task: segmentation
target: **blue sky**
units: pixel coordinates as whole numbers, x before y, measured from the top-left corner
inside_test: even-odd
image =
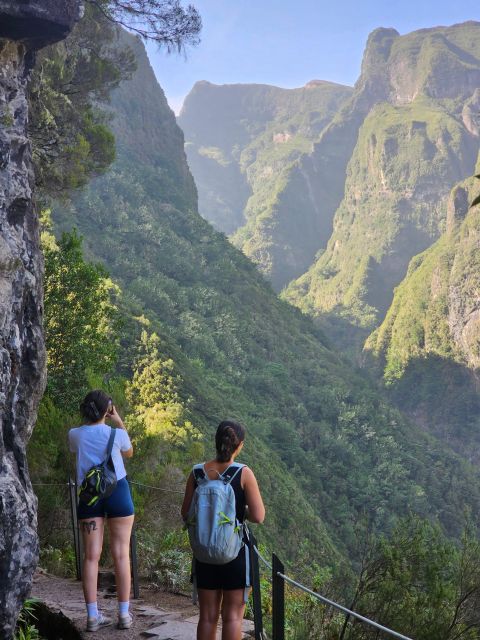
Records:
[[[147,47],[152,66],[172,108],[178,111],[185,96],[197,80],[206,80],[216,83],[263,83],[286,87],[300,87],[313,78],[353,85],[358,76],[363,52],[368,35],[376,27],[394,27],[402,34],[421,28],[452,24],[469,20],[480,20],[480,5],[478,0],[426,0],[398,0],[397,4],[389,0],[331,0],[327,3],[323,0],[190,0],[199,11],[203,20],[202,42],[197,47],[188,49],[186,60],[182,55],[168,54],[152,44]]]

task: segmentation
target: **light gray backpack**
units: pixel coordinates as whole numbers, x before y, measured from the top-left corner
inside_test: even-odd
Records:
[[[223,565],[235,559],[244,545],[244,525],[236,519],[236,504],[235,493],[231,485],[232,481],[245,465],[236,463],[212,480],[208,477],[203,464],[198,464],[193,467],[193,475],[197,484],[187,518],[187,526],[191,548],[195,559],[208,564]],[[246,586],[250,586],[249,554],[246,549]],[[193,566],[194,590],[194,601],[196,598],[196,587],[194,561]],[[230,474],[231,467],[235,467]],[[248,598],[248,588],[246,592]]]

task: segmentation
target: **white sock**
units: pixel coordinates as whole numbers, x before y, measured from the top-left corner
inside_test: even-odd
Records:
[[[90,618],[94,618],[98,617],[98,609],[97,602],[93,602],[95,603],[88,603],[86,604],[87,610],[87,616]]]
[[[124,616],[128,614],[129,612],[129,601],[125,602],[118,602],[118,611],[120,616]]]

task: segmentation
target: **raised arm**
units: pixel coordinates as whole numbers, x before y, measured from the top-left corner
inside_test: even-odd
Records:
[[[181,515],[184,520],[186,519],[192,501],[193,495],[195,488],[195,484],[194,479],[192,471],[187,480],[184,497],[181,509]]]
[[[107,413],[107,419],[111,420],[115,427],[122,429],[126,431],[125,426],[120,416],[117,411],[115,405],[112,408],[112,413]],[[133,455],[133,446],[130,446],[130,448],[125,450],[121,450],[121,455],[125,458],[131,458]]]
[[[246,467],[243,470],[241,483],[245,493],[247,512],[246,516],[251,523],[263,523],[265,516],[265,509],[258,485],[257,481],[253,472],[250,468]]]

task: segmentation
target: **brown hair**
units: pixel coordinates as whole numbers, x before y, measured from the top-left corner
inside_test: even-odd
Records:
[[[217,429],[215,440],[217,454],[216,458],[218,462],[228,462],[234,452],[245,438],[245,427],[239,423],[233,420],[225,420],[220,423]]]
[[[90,424],[98,421],[105,415],[112,400],[108,394],[101,390],[91,390],[85,397],[80,406],[80,412],[83,418],[85,418]]]

